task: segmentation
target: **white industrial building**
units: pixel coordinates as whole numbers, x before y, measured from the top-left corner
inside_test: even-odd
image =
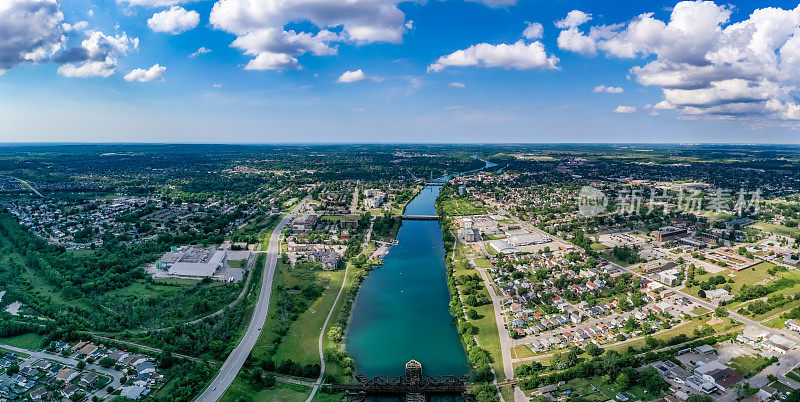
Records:
[[[488,242],[488,243],[491,248],[498,252],[502,254],[513,254],[519,251],[518,249],[512,246],[507,242],[503,240],[492,240]]]
[[[522,234],[514,234],[507,237],[506,242],[510,245],[516,247],[547,243],[551,241],[550,236],[545,234],[543,235],[524,233]]]

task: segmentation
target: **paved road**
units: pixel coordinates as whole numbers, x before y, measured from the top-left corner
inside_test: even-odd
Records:
[[[222,365],[216,377],[196,400],[198,402],[214,402],[219,400],[238,374],[254,346],[261,332],[267,317],[273,279],[277,262],[280,255],[280,236],[283,230],[296,216],[296,211],[300,211],[308,198],[308,196],[297,205],[293,211],[283,217],[283,218],[273,231],[269,242],[263,275],[260,295],[254,310],[252,318],[244,336]]]

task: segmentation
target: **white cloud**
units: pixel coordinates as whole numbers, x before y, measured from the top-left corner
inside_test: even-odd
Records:
[[[89,61],[79,64],[65,64],[59,67],[57,71],[61,76],[72,78],[84,78],[97,76],[100,77],[107,77],[115,73],[116,61],[112,59],[107,60],[97,61]]]
[[[249,61],[245,68],[247,70],[288,70],[299,69],[299,64],[297,59],[287,54],[266,52],[261,52],[253,59]]]
[[[571,10],[564,19],[555,22],[556,27],[564,29],[575,27],[579,26],[591,20],[592,19],[591,15],[583,12],[579,10]]]
[[[87,12],[87,14],[89,17],[93,17],[94,16],[94,12],[93,9],[89,9]]]
[[[623,93],[623,88],[610,86],[598,85],[593,90],[593,92],[598,93],[607,93],[616,94]]]
[[[513,44],[502,44],[494,45],[486,43],[477,44],[442,57],[428,67],[428,72],[439,72],[450,66],[462,67],[466,66],[485,67],[498,67],[522,70],[538,68],[549,69],[557,69],[558,58],[553,55],[548,56],[542,43],[538,41],[526,44],[522,39]]]
[[[137,68],[131,71],[126,75],[124,76],[124,80],[131,82],[134,81],[143,82],[147,82],[158,81],[163,80],[163,75],[167,68],[157,64],[156,64],[148,69]]]
[[[178,34],[194,28],[198,25],[200,20],[199,15],[196,11],[190,11],[178,6],[172,6],[171,8],[154,14],[147,22],[150,29],[156,32],[164,32],[172,34]]]
[[[469,1],[481,3],[488,7],[495,8],[507,7],[512,6],[517,4],[517,0],[467,0]]]
[[[637,107],[630,106],[619,105],[614,110],[615,113],[626,114],[628,114],[633,113],[637,111]]]
[[[220,83],[216,83],[212,85],[215,88],[220,88],[224,85]]]
[[[205,54],[212,52],[213,51],[209,49],[204,47],[200,47],[194,52],[189,55],[190,58],[194,58],[200,55]]]
[[[117,0],[118,3],[126,3],[131,6],[154,7],[164,7],[183,4],[189,3],[200,0]]]
[[[672,109],[687,117],[698,116],[729,118],[748,118],[766,121],[800,120],[800,103],[794,93],[800,82],[800,6],[793,9],[769,8],[758,9],[739,22],[729,23],[731,8],[726,5],[718,5],[711,1],[682,1],[674,7],[667,22],[656,19],[652,13],[645,13],[623,24],[592,26],[586,31],[579,30],[576,25],[564,24],[558,43],[560,48],[591,55],[601,52],[609,57],[632,58],[646,58],[649,62],[631,69],[631,76],[643,85],[660,87],[664,98],[652,108],[657,110]]]
[[[65,40],[62,28],[63,15],[56,0],[1,0],[0,5],[0,72],[28,62],[37,63],[46,61],[63,47]]]
[[[405,20],[405,15],[397,6],[398,0],[351,0],[347,1],[329,0],[265,0],[261,1],[245,0],[219,0],[214,4],[210,16],[210,22],[214,28],[234,34],[237,38],[232,45],[255,58],[247,66],[268,65],[278,70],[280,66],[299,68],[296,57],[308,53],[316,55],[333,55],[337,53],[336,43],[366,44],[376,42],[401,43],[403,35],[412,26]],[[314,33],[283,29],[288,23],[307,22],[317,28]],[[336,29],[335,33],[327,28]]]
[[[58,73],[66,77],[88,77],[95,76],[108,77],[115,72],[118,56],[126,54],[128,50],[138,48],[138,38],[128,37],[126,33],[114,36],[106,35],[99,31],[88,31],[86,39],[82,41],[81,46],[69,49],[54,58],[55,62],[62,64],[58,69]]]
[[[362,81],[367,78],[366,74],[364,73],[362,69],[351,71],[345,71],[337,80],[337,82],[342,83],[352,83]]]
[[[463,83],[459,82],[452,82],[448,83],[448,86],[452,88],[464,88],[467,86]]]
[[[530,40],[535,40],[543,38],[543,28],[542,24],[536,22],[530,23],[532,22],[526,22],[526,27],[523,32],[523,37]]]

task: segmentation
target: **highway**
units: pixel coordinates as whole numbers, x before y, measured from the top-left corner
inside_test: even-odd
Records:
[[[245,334],[239,343],[224,362],[217,375],[196,401],[201,402],[214,402],[220,399],[237,375],[254,346],[261,332],[267,317],[273,279],[277,262],[280,255],[280,237],[283,230],[297,215],[295,211],[301,211],[308,197],[297,205],[292,212],[285,215],[273,231],[271,235],[267,250],[260,294],[251,319]]]

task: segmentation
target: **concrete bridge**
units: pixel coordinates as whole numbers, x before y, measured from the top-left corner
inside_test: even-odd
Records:
[[[436,215],[402,215],[402,219],[405,220],[437,220],[440,218]]]

